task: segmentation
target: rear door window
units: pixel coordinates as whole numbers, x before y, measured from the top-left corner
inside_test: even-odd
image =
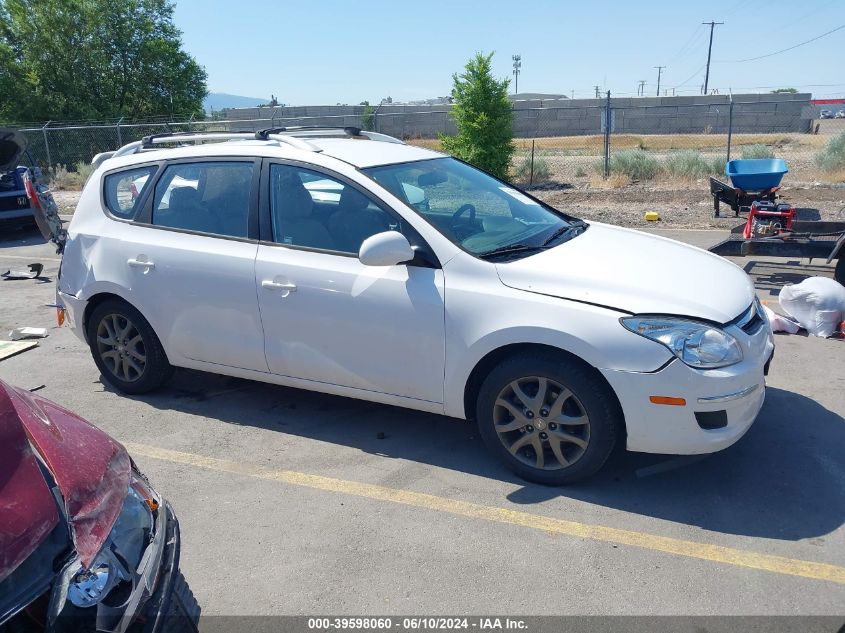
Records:
[[[115,216],[121,218],[130,218],[134,216],[142,192],[156,170],[157,166],[148,166],[110,174],[105,177],[105,201],[110,212]]]
[[[230,237],[248,238],[252,182],[255,167],[253,162],[215,161],[211,162],[195,162],[168,166],[156,184],[151,221],[153,225],[201,232]]]

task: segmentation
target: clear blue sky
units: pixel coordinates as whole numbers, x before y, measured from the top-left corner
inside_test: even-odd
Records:
[[[646,94],[655,93],[657,65],[666,65],[661,85],[685,94],[698,94],[704,75],[709,28],[699,24],[706,20],[724,21],[715,31],[710,86],[723,92],[764,91],[770,87],[794,87],[812,92],[816,97],[845,96],[845,29],[794,50],[760,60],[741,63],[725,61],[758,56],[797,44],[845,23],[845,0],[710,0],[706,2],[650,0],[571,1],[567,0],[478,1],[404,0],[245,0],[177,0],[175,18],[188,51],[207,69],[209,90],[256,97],[275,95],[282,102],[295,105],[376,102],[389,95],[396,101],[448,95],[452,76],[475,51],[493,52],[496,75],[511,77],[511,54],[522,54],[519,92],[548,92],[592,96],[596,83],[618,95],[636,94],[639,79],[647,79]]]

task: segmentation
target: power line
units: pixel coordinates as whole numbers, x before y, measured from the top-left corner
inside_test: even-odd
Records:
[[[756,57],[736,60],[726,60],[720,61],[717,63],[742,63],[762,59],[795,49],[820,39],[845,28],[845,23],[829,31],[805,41],[787,48],[776,51]]]
[[[702,64],[699,68],[694,71],[695,72],[683,82],[674,86],[674,88],[679,88],[684,86],[688,84],[693,78],[697,76],[699,72],[705,68],[706,64]]]

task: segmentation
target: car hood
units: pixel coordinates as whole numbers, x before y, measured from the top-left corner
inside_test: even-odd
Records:
[[[123,446],[86,421],[53,403],[0,381],[0,582],[32,553],[58,523],[60,510],[65,515],[74,546],[82,564],[89,566],[107,538],[125,499],[131,475],[131,461]],[[61,496],[58,507],[41,467],[48,470]]]
[[[634,314],[665,314],[692,317],[723,323],[731,320],[748,308],[754,297],[754,287],[746,273],[730,262],[709,252],[662,237],[600,223],[590,223],[588,229],[576,237],[553,248],[519,260],[497,264],[498,275],[506,286],[526,291],[605,306]]]
[[[26,138],[19,132],[13,129],[0,127],[0,172],[14,169],[17,166],[19,158],[26,148]]]

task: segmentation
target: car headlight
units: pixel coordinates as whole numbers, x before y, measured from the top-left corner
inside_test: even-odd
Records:
[[[153,524],[152,512],[157,506],[154,495],[142,478],[133,473],[126,498],[119,514],[104,545],[90,566],[86,569],[80,565],[78,569],[71,577],[67,593],[68,600],[77,607],[91,607],[103,601],[115,587],[123,581],[131,581],[151,535]]]
[[[723,367],[735,364],[741,361],[743,357],[741,347],[735,338],[717,327],[705,323],[671,317],[642,317],[635,316],[619,319],[626,329],[666,346],[675,355],[686,364],[695,368],[706,369]]]

